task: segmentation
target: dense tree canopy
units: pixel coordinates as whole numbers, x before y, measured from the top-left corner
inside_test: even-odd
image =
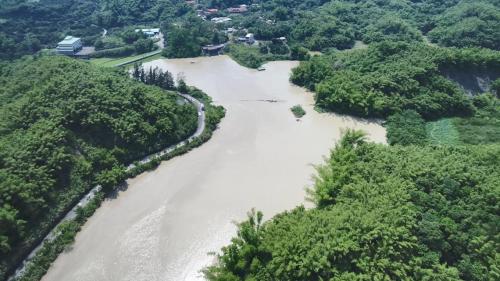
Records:
[[[316,182],[309,195],[317,207],[309,210],[299,207],[291,211],[279,214],[266,223],[262,223],[262,213],[250,213],[250,219],[240,224],[238,234],[227,247],[223,248],[217,264],[207,269],[206,274],[209,280],[226,281],[249,280],[419,280],[497,280],[500,275],[497,250],[500,245],[498,203],[500,198],[499,145],[463,147],[448,147],[388,146],[366,143],[359,132],[348,132],[331,153],[325,164],[317,168]]]
[[[335,111],[364,116],[386,117],[406,109],[415,110],[425,118],[436,118],[446,116],[471,114],[473,110],[472,103],[460,85],[446,78],[443,71],[451,67],[472,72],[490,71],[495,74],[500,65],[500,53],[483,49],[449,49],[430,47],[423,44],[411,44],[385,41],[380,43],[371,45],[368,49],[348,52],[338,52],[328,56],[317,56],[308,61],[302,63],[298,68],[294,69],[291,79],[296,84],[307,87],[316,92],[316,101],[319,106]]]
[[[498,50],[500,41],[497,37],[500,8],[498,1],[490,0],[475,1],[465,0],[429,0],[413,1],[395,0],[387,1],[365,0],[354,1],[348,0],[327,0],[293,1],[272,0],[268,1],[252,1],[260,6],[252,8],[250,13],[242,17],[233,18],[234,25],[246,27],[255,34],[257,39],[266,40],[282,36],[287,37],[291,43],[317,51],[326,51],[332,48],[345,49],[353,46],[355,40],[360,40],[366,43],[388,40],[407,41],[422,41],[424,36],[431,30],[430,36],[431,40],[445,46],[470,47],[484,47]],[[247,3],[248,1],[208,1],[201,1],[209,6],[218,7],[225,7],[236,4]]]
[[[429,36],[432,40],[444,46],[469,47],[483,47],[500,50],[500,9],[491,4],[486,3],[483,1],[473,1],[469,2],[464,2],[448,10],[437,19],[436,28],[430,31]]]
[[[43,57],[1,67],[0,94],[0,273],[5,275],[5,266],[15,262],[31,243],[41,235],[48,225],[86,191],[97,183],[113,185],[116,181],[122,167],[138,158],[184,139],[195,131],[197,124],[196,109],[175,94],[134,81],[122,73],[96,68],[87,63],[61,57]]]
[[[162,53],[165,57],[176,58],[195,57],[201,55],[202,46],[210,44],[218,44],[226,42],[227,38],[225,34],[217,30],[211,22],[201,20],[200,18],[193,15],[186,15],[184,19],[181,22],[166,24],[162,26],[167,38],[167,43],[165,48]]]

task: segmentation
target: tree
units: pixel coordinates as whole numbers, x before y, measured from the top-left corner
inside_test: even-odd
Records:
[[[136,42],[137,40],[142,39],[146,39],[142,32],[136,32],[135,29],[134,29],[130,27],[121,32],[120,36],[123,40],[124,42],[128,44],[132,44]]]
[[[387,132],[387,139],[390,145],[398,144],[403,145],[417,144],[421,145],[426,143],[427,135],[425,127],[425,122],[421,116],[416,111],[412,110],[408,110],[398,113],[389,117],[386,122]]]
[[[292,60],[298,60],[302,61],[304,60],[308,60],[310,57],[308,50],[306,48],[298,46],[294,46],[290,48],[291,54],[291,56],[290,54]]]
[[[138,39],[134,44],[134,46],[136,53],[140,54],[152,51],[154,48],[155,47],[154,42],[150,39]]]

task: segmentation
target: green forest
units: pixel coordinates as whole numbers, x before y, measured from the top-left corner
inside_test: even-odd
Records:
[[[122,179],[123,167],[141,157],[183,140],[196,130],[197,122],[196,109],[190,103],[180,102],[179,95],[129,79],[121,71],[97,68],[88,63],[57,56],[45,56],[40,58],[27,59],[14,64],[4,64],[0,69],[0,101],[0,261],[0,272],[3,280],[6,268],[17,262],[36,241],[45,235],[54,221],[67,211],[84,193],[97,184],[101,184],[104,188],[111,187]]]
[[[500,78],[500,52],[486,49],[461,49],[437,48],[421,44],[387,41],[372,44],[366,49],[335,53],[331,55],[317,56],[308,61],[301,63],[299,67],[293,70],[291,82],[314,91],[317,105],[323,108],[353,115],[373,117],[385,117],[408,109],[415,110],[424,117],[429,119],[457,115],[470,115],[473,111],[473,104],[461,85],[466,78],[483,75],[493,81]],[[448,79],[450,69],[462,72],[464,77],[455,81]]]
[[[358,131],[347,131],[341,141],[337,144],[324,164],[317,167],[315,183],[308,191],[310,199],[316,206],[308,210],[301,206],[280,214],[263,223],[263,213],[253,211],[249,215],[249,219],[239,224],[237,236],[233,238],[231,244],[223,248],[217,264],[206,269],[205,274],[208,280],[225,281],[250,280],[427,280],[498,280],[500,273],[498,266],[499,222],[498,205],[500,194],[500,175],[498,167],[500,163],[500,144],[474,146],[388,146],[366,142],[363,133]]]
[[[130,69],[104,68],[85,61],[50,54],[57,43],[68,35],[81,37],[85,46],[95,46],[94,58],[126,60],[129,55],[147,53],[162,47],[158,38],[150,38],[135,29],[142,28],[160,28],[166,40],[160,55],[169,58],[185,58],[202,56],[202,46],[228,43],[223,51],[242,66],[267,71],[262,65],[273,60],[300,60],[290,77],[291,83],[311,90],[317,110],[379,120],[387,130],[387,144],[371,144],[363,131],[346,130],[314,175],[314,184],[306,189],[311,208],[299,206],[270,218],[258,210],[250,210],[247,219],[237,224],[237,234],[203,273],[209,281],[345,281],[349,280],[500,281],[500,101],[500,0],[52,0],[0,0],[0,280],[4,280],[65,214],[94,186],[101,185],[106,193],[130,176],[155,167],[162,161],[188,151],[208,140],[225,112],[221,106],[211,106],[211,97],[185,83],[181,75],[176,86],[172,73],[156,68],[146,69],[137,63]],[[70,245],[87,218],[97,209],[104,196],[100,193],[86,209],[80,209],[77,219],[62,226],[62,235],[47,244],[22,280],[39,280],[62,251]],[[176,91],[190,95],[204,102],[207,128],[201,136],[172,155],[165,155],[127,173],[125,167],[143,157],[184,140],[197,129],[197,109],[178,95]],[[314,113],[296,104],[287,113],[304,120]],[[246,12],[232,13],[227,8],[248,5]],[[255,35],[256,43],[243,41],[248,33]],[[230,17],[230,21],[218,24],[215,17]]]
[[[215,264],[204,270],[205,278],[212,281],[263,280],[497,280],[500,276],[498,252],[500,241],[498,204],[500,197],[500,104],[497,97],[500,92],[499,11],[497,1],[289,1],[275,6],[265,3],[271,17],[275,15],[274,30],[268,23],[248,22],[258,38],[286,36],[291,47],[322,51],[321,55],[305,55],[300,65],[292,71],[291,82],[313,91],[317,108],[322,111],[330,111],[357,116],[383,119],[389,146],[368,142],[362,131],[347,131],[322,165],[316,167],[313,186],[308,189],[308,199],[315,205],[311,208],[299,207],[264,220],[264,214],[257,210],[249,212],[248,219],[238,224],[237,234],[217,257]],[[245,60],[249,55],[239,51],[236,60],[265,62],[264,56]],[[368,47],[350,49],[360,40]],[[335,36],[324,36],[327,25]]]

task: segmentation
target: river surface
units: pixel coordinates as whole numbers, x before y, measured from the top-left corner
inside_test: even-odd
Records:
[[[379,123],[332,114],[319,114],[314,111],[312,94],[290,84],[288,79],[291,70],[297,63],[288,61],[267,63],[265,71],[252,70],[240,66],[226,56],[193,59],[159,60],[149,62],[145,66],[158,66],[175,74],[182,72],[188,83],[202,89],[227,110],[226,116],[210,141],[187,154],[162,163],[156,170],[148,172],[128,181],[128,188],[118,194],[115,198],[106,200],[84,226],[71,249],[60,255],[43,280],[52,281],[187,281],[202,279],[199,271],[215,259],[206,253],[220,250],[235,233],[234,221],[241,221],[252,207],[262,210],[266,219],[277,213],[304,203],[305,187],[310,186],[315,164],[320,164],[339,138],[343,128],[355,128],[365,130],[372,141],[385,142],[385,130]],[[300,122],[296,121],[289,107],[300,103],[307,113]]]

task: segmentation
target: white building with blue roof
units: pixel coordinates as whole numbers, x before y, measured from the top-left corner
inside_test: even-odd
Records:
[[[66,36],[63,41],[59,42],[56,48],[57,52],[60,54],[69,55],[73,55],[83,48],[81,37],[79,38],[71,36]]]

